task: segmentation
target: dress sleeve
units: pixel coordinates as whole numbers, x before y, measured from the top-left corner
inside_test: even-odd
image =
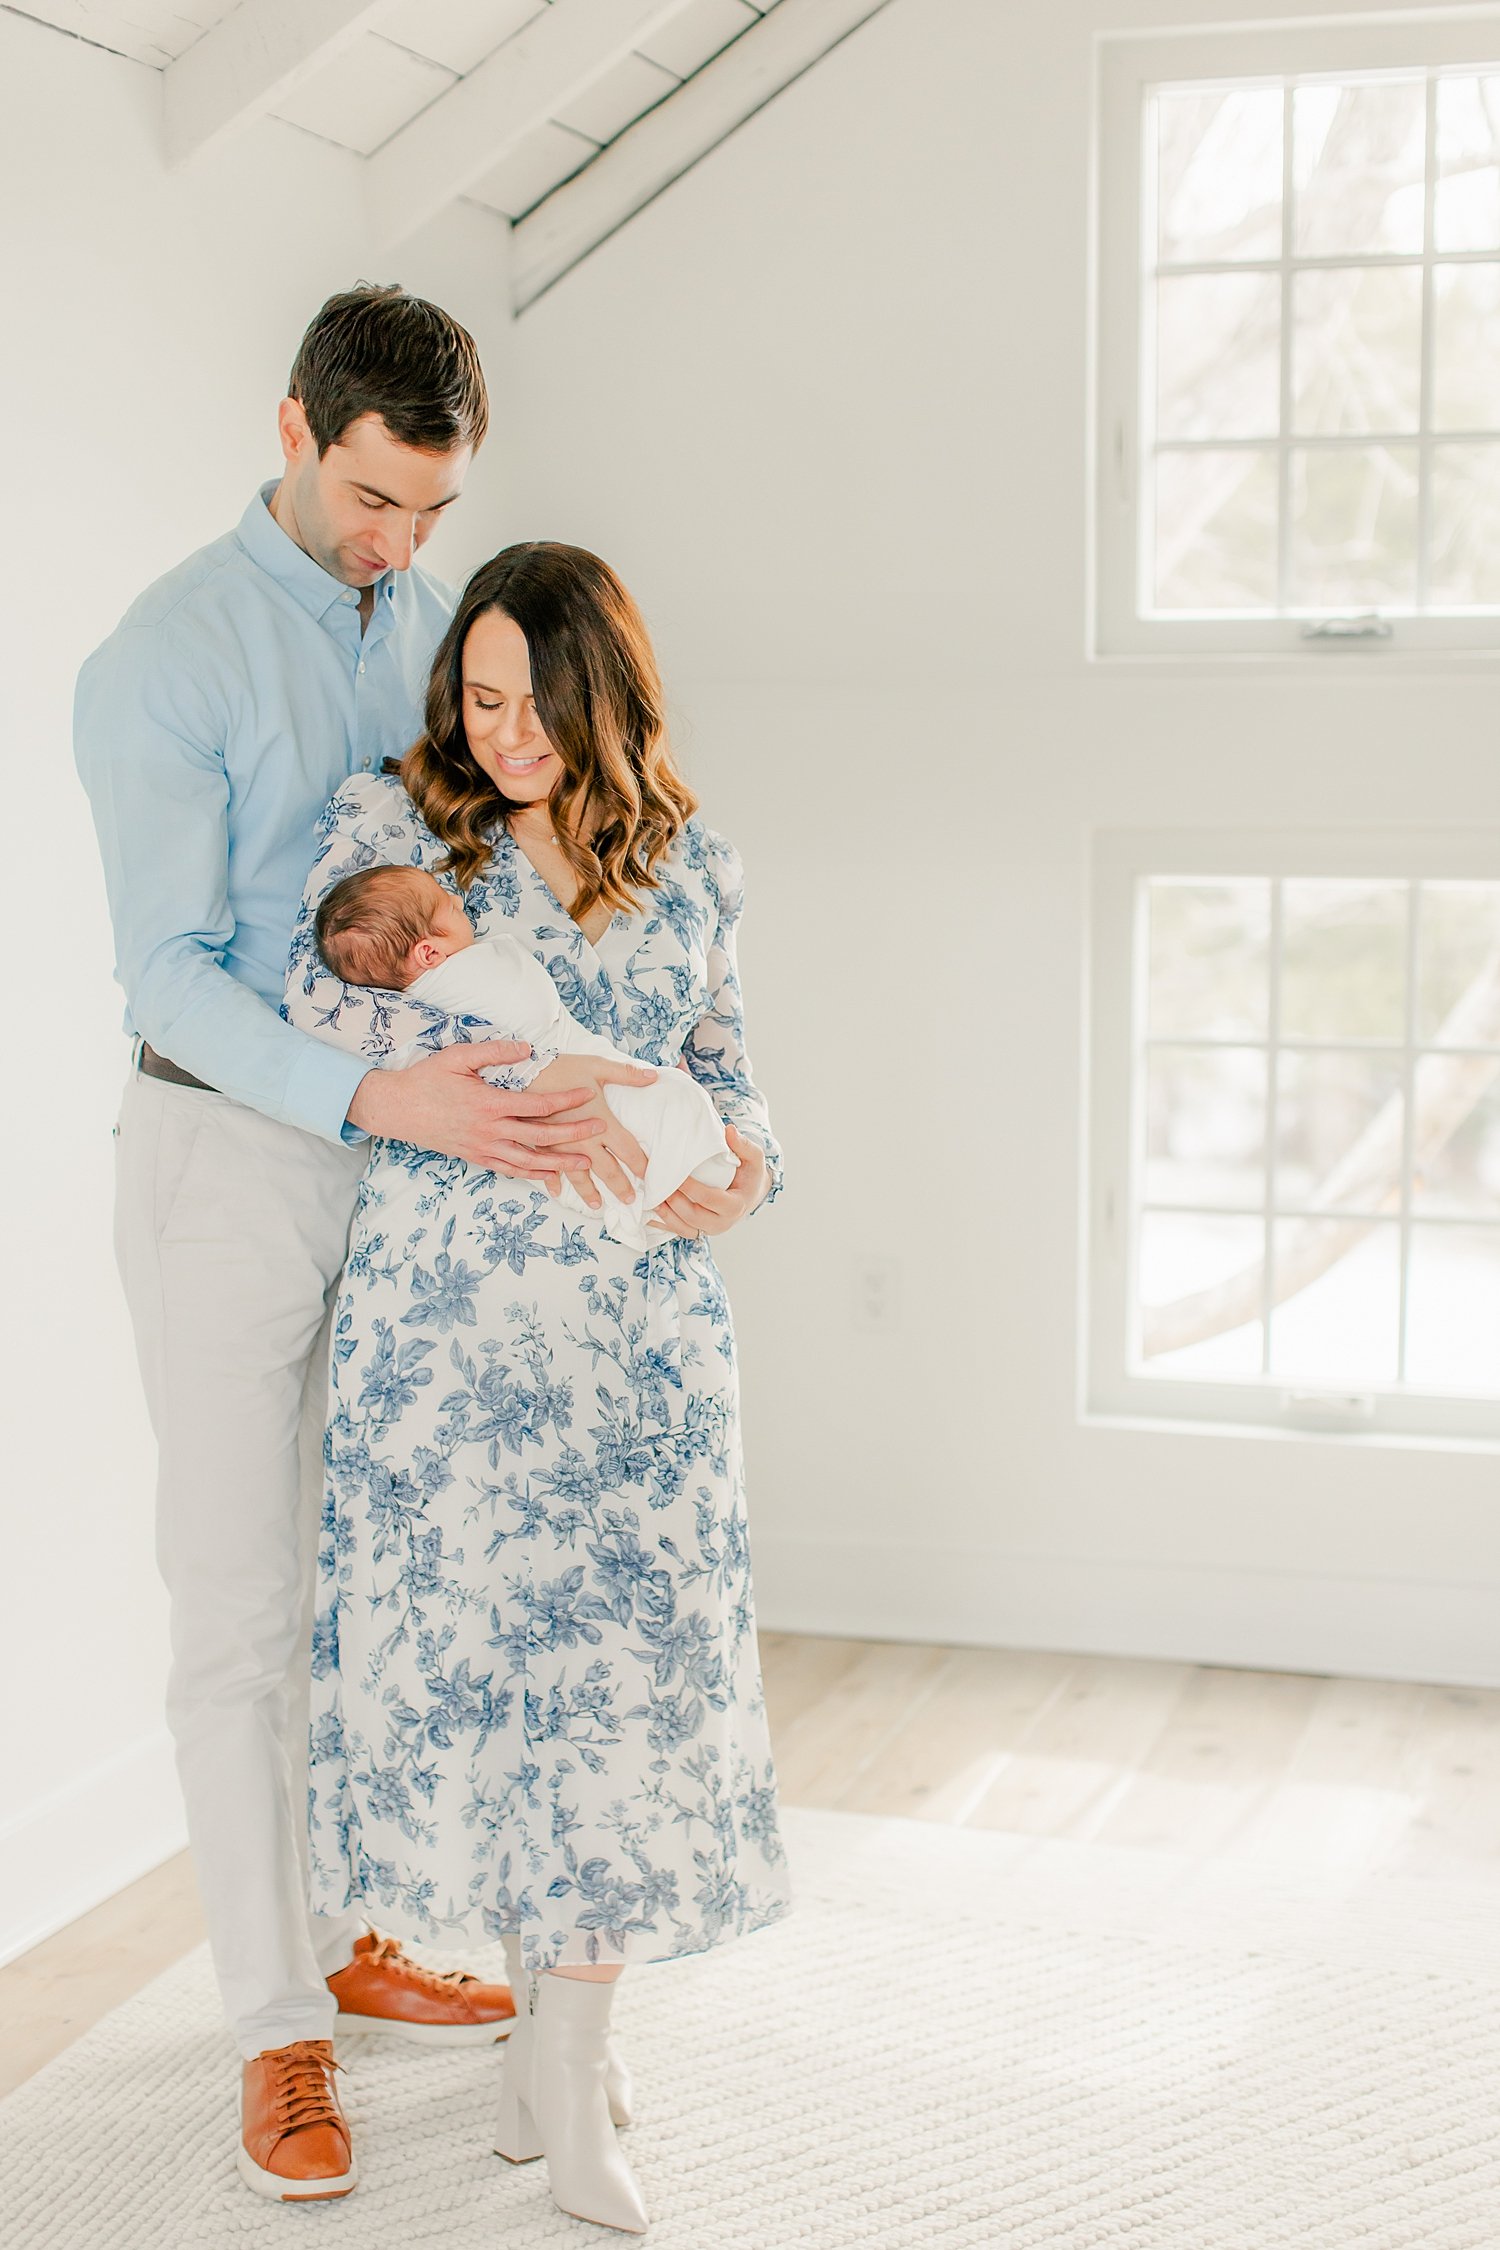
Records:
[[[754,1080],[745,1041],[743,1004],[737,964],[736,931],[743,907],[743,867],[737,851],[721,839],[713,838],[709,872],[718,892],[717,917],[707,951],[708,1006],[685,1042],[683,1052],[690,1074],[708,1093],[722,1118],[765,1150],[771,1183],[760,1209],[782,1191],[782,1152],[770,1126],[768,1104]]]
[[[352,985],[337,977],[321,959],[314,937],[314,920],[321,898],[343,877],[375,865],[424,865],[423,834],[401,795],[383,783],[355,779],[336,793],[319,821],[317,849],[293,930],[281,1014],[293,1025],[377,1067],[398,1067],[440,1047],[511,1035],[504,1027],[474,1016],[456,1014],[400,992]],[[554,1050],[538,1049],[522,1063],[486,1069],[486,1082],[511,1091],[523,1091],[554,1056]]]

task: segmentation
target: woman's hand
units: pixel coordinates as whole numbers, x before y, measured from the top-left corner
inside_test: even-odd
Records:
[[[649,1224],[666,1233],[688,1238],[724,1234],[757,1207],[769,1188],[770,1178],[768,1160],[759,1144],[743,1138],[733,1126],[726,1127],[726,1139],[739,1168],[727,1189],[716,1190],[691,1176],[653,1212]]]
[[[655,1081],[655,1070],[615,1063],[595,1054],[558,1056],[533,1079],[531,1092],[542,1095],[566,1094],[570,1098],[569,1124],[579,1119],[594,1137],[583,1144],[587,1151],[582,1169],[570,1169],[571,1182],[586,1204],[595,1211],[601,1207],[600,1181],[622,1202],[630,1202],[647,1167],[647,1155],[604,1098],[603,1087],[609,1084],[645,1086]],[[554,1198],[562,1184],[557,1173],[537,1172]]]

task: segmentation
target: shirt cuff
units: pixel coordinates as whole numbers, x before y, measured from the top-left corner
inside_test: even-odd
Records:
[[[314,1037],[307,1037],[287,1083],[283,1112],[286,1121],[330,1140],[353,1146],[369,1140],[368,1134],[348,1121],[348,1112],[357,1088],[374,1065]]]

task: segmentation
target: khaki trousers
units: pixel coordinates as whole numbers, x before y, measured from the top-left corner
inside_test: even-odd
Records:
[[[159,1456],[157,1554],[170,1599],[171,1662],[167,1707],[215,1967],[227,2017],[244,2056],[299,2039],[330,2038],[336,2010],[324,1977],[347,1960],[362,1917],[312,1917],[306,1897],[306,1713],[316,1535],[321,1503],[329,1319],[366,1154],[271,1120],[223,1095],[168,1084],[131,1071],[117,1124],[116,1248]]]

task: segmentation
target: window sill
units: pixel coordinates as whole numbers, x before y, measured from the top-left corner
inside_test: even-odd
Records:
[[[1333,647],[1315,643],[1304,650],[1188,649],[1128,650],[1085,647],[1085,662],[1090,670],[1152,677],[1206,673],[1306,679],[1319,673],[1342,684],[1368,676],[1381,678],[1463,674],[1488,675],[1500,664],[1500,648],[1395,649],[1383,644],[1378,647]]]
[[[1078,1427],[1139,1435],[1265,1441],[1337,1447],[1341,1450],[1411,1451],[1500,1456],[1500,1439],[1391,1431],[1317,1429],[1281,1423],[1200,1419],[1086,1406],[1080,1407],[1076,1418]]]

